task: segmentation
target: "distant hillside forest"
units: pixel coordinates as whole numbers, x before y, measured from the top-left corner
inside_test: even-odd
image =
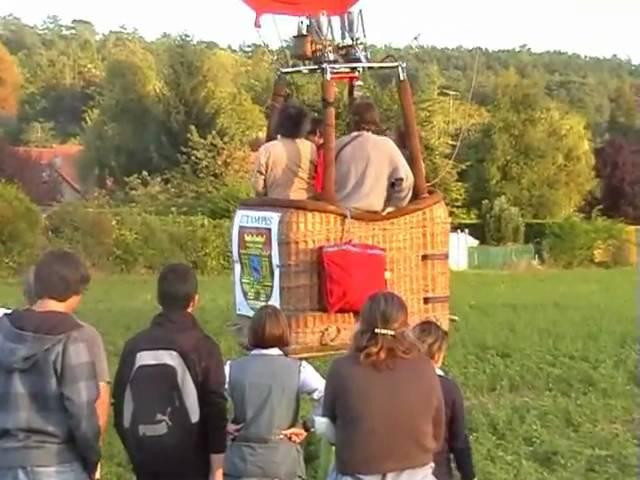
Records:
[[[109,185],[116,190],[139,188],[160,177],[162,187],[190,175],[214,185],[227,185],[237,178],[237,169],[249,164],[249,142],[265,134],[265,115],[276,70],[287,61],[286,49],[273,50],[254,44],[229,49],[211,42],[198,42],[185,35],[166,35],[150,42],[134,31],[125,30],[99,34],[90,22],[78,20],[65,24],[54,16],[34,27],[12,16],[0,17],[0,128],[6,144],[38,147],[77,142],[84,146],[82,171],[91,173],[101,187]],[[414,91],[428,180],[444,193],[457,219],[476,217],[482,202],[503,196],[528,219],[557,219],[577,211],[603,211],[607,215],[640,222],[640,66],[619,58],[590,58],[559,52],[534,53],[525,46],[515,50],[495,51],[410,46],[399,48],[371,46],[370,53],[373,60],[394,57],[407,63]],[[401,119],[393,74],[371,73],[364,78],[363,93],[377,101],[388,132],[393,135]],[[319,114],[321,108],[319,78],[308,76],[292,80],[291,93]],[[347,97],[341,91],[339,108],[340,129],[344,131]]]

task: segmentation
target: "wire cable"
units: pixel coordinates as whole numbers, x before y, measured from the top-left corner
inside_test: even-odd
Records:
[[[450,159],[445,167],[436,178],[426,184],[429,186],[433,186],[443,178],[449,171],[455,162],[455,160],[460,149],[462,141],[467,131],[469,122],[470,106],[471,106],[478,76],[479,63],[481,50],[477,49],[471,85],[467,101],[468,108],[465,117],[462,128],[458,137],[454,151]]]

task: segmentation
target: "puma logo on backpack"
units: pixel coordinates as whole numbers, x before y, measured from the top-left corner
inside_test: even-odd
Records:
[[[165,416],[159,413],[157,414],[155,420],[160,423],[157,423],[149,425],[139,425],[138,430],[139,436],[159,436],[168,433],[168,429],[172,424],[170,418],[171,409],[169,408]]]
[[[175,450],[174,445],[189,445],[196,435],[200,414],[198,395],[193,379],[181,355],[175,350],[159,350],[138,351],[125,391],[122,425],[126,437],[127,449],[131,453],[133,463],[145,463],[160,455],[167,460]]]

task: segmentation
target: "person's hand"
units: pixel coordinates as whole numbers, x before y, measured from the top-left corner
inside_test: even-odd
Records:
[[[238,424],[228,423],[226,430],[227,434],[227,436],[233,439],[238,435],[240,431],[243,427],[243,424]]]
[[[224,480],[223,465],[224,467],[224,454],[210,454],[210,472],[207,480]]]
[[[293,443],[298,444],[302,443],[305,439],[307,437],[307,433],[304,429],[295,427],[281,431],[281,438],[285,438]]]

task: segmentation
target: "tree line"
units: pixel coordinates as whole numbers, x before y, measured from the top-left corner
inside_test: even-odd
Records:
[[[5,141],[14,145],[41,146],[78,142],[85,147],[81,168],[100,185],[139,200],[151,196],[203,198],[214,202],[247,169],[250,141],[265,134],[265,112],[278,66],[287,62],[286,48],[272,50],[252,43],[233,49],[182,35],[166,35],[149,42],[135,31],[121,30],[99,34],[91,23],[80,19],[67,24],[52,16],[40,25],[29,25],[12,16],[0,17],[0,128]],[[590,58],[559,52],[535,53],[525,46],[514,50],[444,49],[414,45],[401,48],[371,46],[370,55],[374,59],[394,57],[407,63],[415,97],[418,124],[423,143],[428,181],[444,193],[455,217],[461,219],[477,217],[483,201],[503,197],[530,219],[557,219],[579,210],[601,209],[608,215],[640,222],[639,124],[640,66],[619,58]],[[364,76],[363,93],[376,101],[382,113],[388,133],[393,134],[401,119],[393,74],[373,73]],[[315,77],[292,78],[291,93],[319,114],[321,109],[319,79]],[[348,96],[341,90],[338,104],[339,129],[344,130]]]

